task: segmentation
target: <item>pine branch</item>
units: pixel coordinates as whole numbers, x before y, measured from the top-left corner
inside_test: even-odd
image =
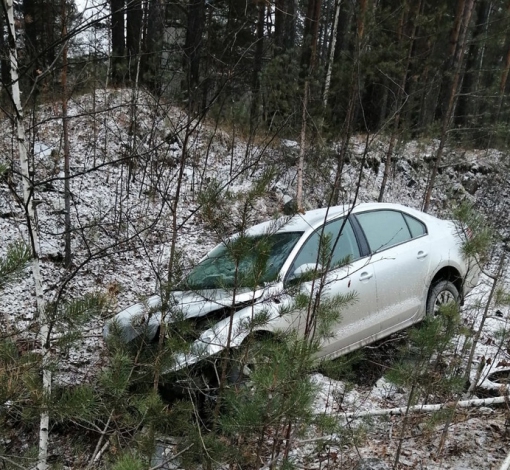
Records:
[[[29,246],[21,242],[17,242],[8,246],[7,253],[3,258],[0,258],[0,289],[4,287],[10,281],[23,269],[31,258],[31,254]]]

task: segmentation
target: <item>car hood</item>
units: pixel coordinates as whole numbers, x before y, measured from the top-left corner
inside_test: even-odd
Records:
[[[238,289],[234,296],[234,292],[221,289],[215,289],[192,292],[180,291],[172,292],[170,297],[174,304],[174,309],[182,314],[187,318],[201,317],[221,308],[235,306],[250,303],[260,298],[264,294],[264,289],[259,289],[255,291],[247,288]]]
[[[263,288],[254,291],[247,288],[237,289],[236,295],[230,290],[216,289],[197,291],[174,291],[170,294],[168,307],[163,315],[161,309],[162,303],[160,295],[150,296],[146,301],[135,304],[118,313],[105,326],[103,330],[103,336],[107,339],[113,328],[118,329],[123,340],[128,343],[142,334],[149,340],[155,337],[162,319],[167,322],[172,322],[172,318],[196,318],[205,316],[210,313],[226,307],[237,307],[246,305],[258,300],[263,296],[265,289]]]

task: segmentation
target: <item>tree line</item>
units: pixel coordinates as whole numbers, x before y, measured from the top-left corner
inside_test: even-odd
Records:
[[[385,171],[378,199],[382,202],[395,148],[401,140],[426,136],[440,140],[421,208],[427,210],[447,141],[475,148],[506,147],[509,115],[506,104],[510,63],[510,3],[499,0],[414,1],[336,0],[253,2],[238,0],[195,0],[167,2],[156,0],[110,0],[106,4],[95,0],[85,9],[69,0],[23,0],[14,4],[19,56],[20,85],[26,96],[26,105],[96,88],[100,80],[104,86],[145,88],[155,96],[182,106],[192,115],[218,117],[241,124],[251,136],[268,131],[285,137],[299,135],[301,152],[298,167],[297,200],[301,208],[303,163],[308,146],[330,140],[341,142],[337,158],[337,174],[332,203],[338,202],[339,178],[349,151],[349,143],[354,133],[382,133],[389,136]],[[8,44],[10,40],[4,13],[2,17],[0,41],[3,90],[10,89]],[[4,102],[9,102],[8,94],[4,93]]]
[[[344,137],[353,132],[383,130],[391,134],[422,135],[440,135],[445,124],[450,134],[473,145],[506,143],[504,128],[509,119],[505,105],[510,58],[510,3],[503,1],[472,0],[440,1],[311,0],[307,2],[284,0],[250,2],[239,0],[196,0],[169,2],[153,0],[110,0],[108,5],[93,5],[94,10],[104,13],[85,28],[107,30],[108,54],[73,53],[74,66],[95,60],[108,67],[110,85],[129,85],[138,80],[155,93],[170,95],[196,112],[207,110],[220,102],[219,97],[228,96],[248,126],[276,127],[284,122],[288,133],[300,130],[302,123],[302,104],[307,93],[307,115],[313,119],[315,131],[330,137]],[[20,61],[25,87],[51,88],[59,83],[39,79],[50,67],[54,73],[62,66],[61,47],[63,41],[73,37],[73,29],[82,31],[85,18],[72,2],[52,0],[24,0],[17,4],[17,28],[23,51]],[[6,87],[10,82],[8,75],[7,31],[3,14],[0,48],[2,53],[2,82]],[[64,37],[63,18],[70,24]]]

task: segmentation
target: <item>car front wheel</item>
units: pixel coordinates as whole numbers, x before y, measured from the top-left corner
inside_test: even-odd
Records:
[[[434,316],[438,315],[440,308],[449,303],[453,302],[458,304],[460,299],[459,291],[453,283],[446,280],[442,280],[432,285],[430,289],[427,301],[426,312],[427,316]]]

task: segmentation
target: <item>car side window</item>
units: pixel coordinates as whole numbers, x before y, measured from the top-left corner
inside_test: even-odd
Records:
[[[334,269],[353,260],[360,258],[360,252],[356,238],[351,225],[347,220],[342,230],[343,218],[327,223],[324,228],[323,243],[324,251],[319,256],[319,251],[322,229],[322,227],[318,228],[307,240],[294,260],[290,268],[291,277],[297,268],[308,265],[308,270],[312,270],[317,262],[320,266],[331,254],[331,249],[333,252],[329,268]],[[342,231],[338,239],[338,235],[341,229]]]
[[[387,248],[401,243],[411,239],[412,237],[410,230],[402,213],[397,211],[389,210],[378,210],[355,215],[362,228],[372,252],[380,251]]]
[[[404,217],[407,223],[413,239],[427,234],[427,230],[425,226],[422,222],[407,214],[404,214]]]

